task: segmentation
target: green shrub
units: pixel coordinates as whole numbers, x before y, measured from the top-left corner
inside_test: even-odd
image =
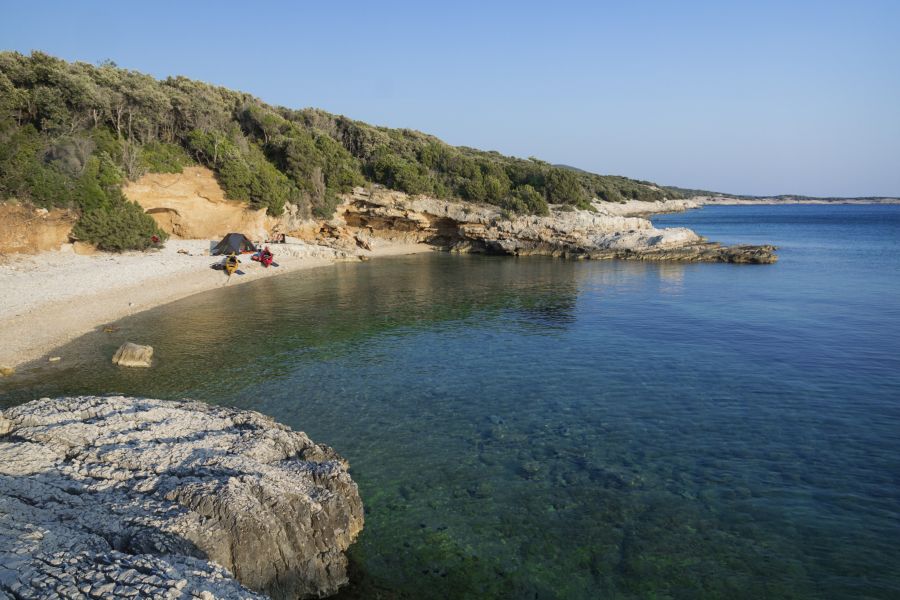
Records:
[[[107,155],[92,156],[88,161],[83,174],[77,182],[72,197],[78,207],[84,212],[105,209],[117,203],[121,197],[121,184],[124,178],[121,171]]]
[[[282,214],[285,204],[292,195],[294,189],[289,179],[266,159],[265,155],[255,146],[251,146],[248,158],[248,163],[253,174],[251,181],[249,199],[255,206],[267,208],[267,213],[276,216]]]
[[[542,215],[549,215],[549,208],[548,204],[542,195],[531,186],[526,184],[515,189],[513,194],[514,206],[509,206],[510,209],[520,212]]]
[[[27,188],[21,190],[20,197],[27,198],[36,206],[44,208],[67,207],[71,205],[75,197],[75,182],[72,178],[52,167],[35,161],[30,167],[26,177]]]
[[[480,176],[467,179],[463,179],[460,186],[461,192],[463,197],[473,202],[483,202],[486,200],[487,196],[483,181],[484,180]]]
[[[198,161],[215,170],[227,159],[239,154],[239,150],[224,132],[216,130],[200,130],[194,129],[187,136],[187,146],[194,154]]]
[[[493,204],[497,204],[503,200],[508,194],[510,190],[510,184],[509,180],[503,172],[500,176],[494,175],[488,175],[484,177],[484,190],[487,201]]]
[[[116,203],[110,206],[84,211],[72,230],[72,234],[78,239],[93,243],[101,250],[120,252],[126,250],[144,250],[153,245],[152,236],[157,236],[161,241],[167,238],[167,234],[160,230],[153,219],[137,204],[120,197]]]
[[[359,161],[355,158],[339,143],[327,135],[317,135],[315,142],[315,147],[321,158],[326,186],[332,193],[349,193],[353,187],[365,184],[365,179],[362,174]]]
[[[331,190],[327,190],[320,200],[313,201],[311,205],[311,210],[313,215],[318,218],[325,219],[331,219],[334,215],[336,208],[341,202],[341,198]]]
[[[578,206],[582,206],[588,204],[589,199],[586,191],[579,181],[575,172],[565,169],[556,167],[551,169],[547,175],[546,182],[546,187],[547,201],[552,204],[572,204]]]
[[[30,197],[29,188],[29,178],[34,168],[40,164],[39,155],[42,151],[44,144],[36,128],[31,123],[17,129],[12,122],[5,122],[0,133],[0,192],[4,198],[18,197],[23,198]]]
[[[286,202],[292,195],[293,189],[289,179],[267,160],[261,150],[252,144],[246,154],[232,154],[227,156],[218,171],[219,179],[229,198],[246,201],[258,207],[265,207],[268,213],[276,216],[282,214]]]
[[[187,152],[180,146],[175,144],[160,142],[150,142],[141,147],[140,156],[141,164],[147,172],[156,173],[182,173],[184,167],[192,164],[193,162]]]
[[[371,174],[375,181],[410,194],[423,194],[431,191],[432,185],[427,172],[423,165],[410,161],[393,152],[386,145],[376,149],[370,168]]]
[[[222,132],[193,130],[188,137],[188,143],[200,161],[216,171],[217,176],[229,199],[249,202],[255,206],[266,208],[268,213],[276,216],[282,214],[286,202],[296,195],[296,189],[292,184],[290,179],[270,162],[265,154],[257,145],[242,138],[242,134],[238,132],[234,133],[237,137],[237,143]]]
[[[105,153],[117,164],[121,164],[123,157],[123,140],[116,137],[114,133],[104,126],[91,131],[91,137],[96,145],[95,153]]]
[[[243,157],[236,155],[223,160],[221,166],[217,171],[218,179],[225,191],[228,198],[235,200],[246,201],[250,200],[252,184],[255,176],[247,162]]]

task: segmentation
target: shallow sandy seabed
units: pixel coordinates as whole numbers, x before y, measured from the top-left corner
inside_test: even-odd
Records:
[[[266,269],[251,260],[249,255],[242,256],[241,274],[226,278],[223,272],[211,269],[210,265],[221,259],[209,255],[210,240],[170,240],[158,251],[115,254],[102,253],[86,256],[64,251],[7,257],[0,267],[0,367],[14,367],[44,356],[52,350],[101,325],[204,291],[227,285],[232,286],[262,278],[331,264],[340,260],[359,260],[331,248],[304,243],[272,246],[278,267]],[[383,256],[432,251],[430,247],[422,244],[383,244],[370,252],[360,252],[360,256]]]

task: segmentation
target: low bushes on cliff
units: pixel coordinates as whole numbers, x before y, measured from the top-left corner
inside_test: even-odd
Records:
[[[216,132],[207,132],[196,130],[190,133],[188,137],[190,147],[196,154],[199,160],[215,170],[228,198],[248,202],[255,206],[266,208],[269,214],[280,215],[283,211],[285,203],[296,195],[296,190],[287,177],[266,159],[262,151],[257,146],[249,145],[244,149],[227,137]]]
[[[114,64],[69,63],[36,51],[29,56],[0,51],[0,198],[26,198],[41,206],[79,206],[74,193],[91,157],[115,164],[124,178],[135,179],[146,172],[176,173],[195,160],[213,169],[229,198],[246,201],[277,216],[288,201],[298,205],[302,213],[330,217],[342,194],[369,181],[410,193],[493,204],[518,213],[546,214],[550,204],[591,209],[591,198],[608,201],[661,200],[679,193],[621,177],[604,176],[550,164],[536,159],[521,159],[449,144],[417,131],[377,127],[315,109],[293,110],[270,106],[246,94],[179,77],[159,81],[141,73],[117,68]]]
[[[193,161],[187,152],[180,145],[163,142],[151,142],[141,147],[140,154],[141,166],[149,172],[154,173],[181,173],[184,167],[192,165]]]

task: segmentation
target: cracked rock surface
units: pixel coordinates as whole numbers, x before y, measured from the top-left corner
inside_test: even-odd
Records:
[[[455,252],[501,254],[521,256],[534,255],[595,259],[667,260],[697,262],[772,263],[777,262],[776,247],[769,245],[728,247],[706,240],[687,228],[657,228],[647,219],[617,215],[617,205],[595,202],[593,211],[552,207],[549,215],[509,215],[494,206],[409,195],[379,188],[371,190],[356,188],[344,204],[338,207],[336,217],[318,232],[317,242],[343,248],[366,247],[366,238],[383,238],[401,241],[426,243]],[[684,210],[692,205],[670,202],[668,206],[675,210]]]
[[[116,397],[78,397],[38,400],[0,412],[0,598],[130,598],[257,598],[262,593],[274,598],[323,597],[347,582],[345,552],[363,527],[362,503],[345,461],[331,449],[260,414],[199,403]]]

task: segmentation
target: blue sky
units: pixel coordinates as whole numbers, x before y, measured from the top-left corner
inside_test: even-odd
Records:
[[[65,59],[95,63],[104,59],[160,77],[179,74],[252,93],[270,103],[296,108],[314,106],[376,124],[419,129],[453,143],[669,184],[752,194],[797,193],[811,195],[900,195],[900,2],[894,0],[745,2],[673,0],[617,2],[365,2],[182,2],[3,2],[0,48],[28,53],[35,48]]]

